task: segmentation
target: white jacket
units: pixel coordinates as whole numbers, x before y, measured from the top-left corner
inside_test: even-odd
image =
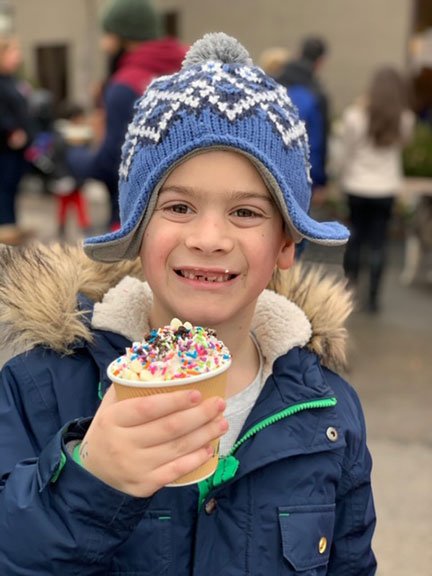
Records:
[[[368,136],[368,121],[367,112],[363,104],[349,106],[345,111],[338,132],[338,138],[339,158],[337,162],[340,175],[340,184],[343,191],[359,196],[370,197],[383,197],[396,195],[400,191],[403,180],[401,156],[402,149],[412,136],[415,120],[414,114],[409,110],[405,110],[402,115],[400,128],[401,138],[399,142],[385,147],[377,147]]]

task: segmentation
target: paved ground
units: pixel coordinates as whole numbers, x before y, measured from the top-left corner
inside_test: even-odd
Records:
[[[403,287],[399,282],[403,253],[402,243],[395,241],[391,247],[389,258],[389,268],[384,288],[382,313],[374,316],[358,311],[353,314],[349,323],[351,342],[349,370],[345,376],[357,390],[361,398],[368,427],[369,445],[374,461],[373,482],[378,521],[374,545],[379,564],[378,576],[430,576],[432,572],[432,373],[431,359],[432,347],[432,286]],[[333,249],[309,250],[304,256],[313,260],[332,262],[329,266],[334,272],[339,272],[342,254]],[[330,257],[328,250],[334,251]]]
[[[432,572],[432,372],[431,364],[432,348],[432,286],[417,286],[408,288],[401,286],[398,279],[402,260],[402,245],[395,241],[391,248],[389,272],[386,281],[382,312],[374,317],[359,311],[353,314],[350,323],[351,342],[350,367],[346,377],[356,388],[362,400],[369,431],[369,444],[374,460],[373,478],[378,521],[374,545],[379,564],[378,576],[430,576]],[[48,240],[56,236],[55,205],[52,198],[40,195],[28,187],[20,199],[20,217],[22,223],[35,229],[42,240]],[[107,218],[107,205],[103,190],[91,185],[87,191],[91,216],[96,232],[101,231]],[[323,262],[332,272],[339,273],[342,251],[338,249],[314,249],[308,246],[304,256],[306,260]],[[78,234],[72,220],[66,232],[72,241]],[[7,358],[8,352],[4,350],[0,352],[0,365]]]

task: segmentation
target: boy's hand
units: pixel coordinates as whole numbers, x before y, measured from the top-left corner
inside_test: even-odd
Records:
[[[213,454],[210,441],[221,436],[227,431],[228,425],[222,414],[225,407],[225,401],[221,398],[215,397],[202,401],[200,391],[182,391],[117,401],[113,385],[107,392],[80,447],[80,454],[83,465],[87,470],[107,484],[130,495],[141,497],[148,497],[167,484],[194,470],[211,458]]]

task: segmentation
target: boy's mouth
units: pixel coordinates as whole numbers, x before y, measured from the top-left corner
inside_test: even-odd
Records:
[[[188,280],[204,282],[215,283],[221,283],[230,281],[237,277],[237,274],[232,274],[227,271],[214,271],[195,269],[185,269],[182,268],[174,270],[177,275]]]

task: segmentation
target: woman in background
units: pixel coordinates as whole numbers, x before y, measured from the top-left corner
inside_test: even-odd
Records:
[[[365,246],[369,246],[369,282],[367,307],[370,312],[377,312],[379,308],[379,297],[382,277],[385,264],[385,253],[388,231],[394,200],[402,185],[401,153],[404,146],[409,140],[412,134],[414,123],[414,115],[407,107],[407,93],[404,81],[399,73],[395,69],[386,67],[378,70],[373,77],[367,95],[344,112],[341,125],[341,186],[347,197],[351,229],[351,237],[348,243],[344,259],[344,268],[346,275],[352,284],[356,285],[360,274],[362,250]]]

